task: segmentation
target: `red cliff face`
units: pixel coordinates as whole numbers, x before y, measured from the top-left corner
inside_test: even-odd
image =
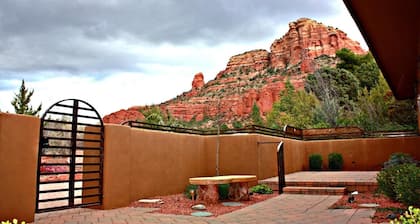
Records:
[[[365,53],[358,42],[349,39],[345,33],[339,29],[324,25],[313,20],[305,18],[289,23],[289,31],[281,38],[274,41],[270,48],[271,52],[271,63],[273,67],[278,67],[283,68],[288,66],[297,64],[301,62],[301,71],[311,73],[316,69],[314,64],[312,62],[314,58],[322,55],[335,56],[336,51],[342,48],[347,48],[357,54],[361,54]]]
[[[204,85],[204,77],[202,73],[200,72],[201,73],[197,73],[194,77],[192,84],[192,89],[201,89]]]
[[[252,69],[256,71],[262,71],[262,70],[267,68],[270,64],[270,54],[268,51],[264,50],[260,49],[262,50],[256,50],[250,51],[231,57],[229,61],[225,70],[225,72],[231,72],[231,71]]]
[[[119,111],[111,113],[112,114],[107,115],[103,118],[103,122],[105,123],[109,123],[120,124],[126,121],[133,120],[140,120],[144,119],[144,117],[142,113],[139,110],[140,107],[133,107],[126,110],[123,109]]]
[[[318,68],[324,66],[333,66],[337,63],[335,52],[342,48],[347,48],[357,54],[365,53],[358,43],[348,38],[345,33],[335,28],[326,26],[313,20],[303,18],[289,24],[289,31],[281,38],[276,40],[271,44],[270,51],[264,50],[253,50],[231,57],[225,69],[217,74],[215,79],[205,83],[203,74],[199,73],[194,76],[192,83],[192,89],[169,101],[162,103],[159,107],[164,111],[169,111],[173,117],[187,121],[192,119],[201,120],[205,117],[214,117],[219,114],[226,121],[248,117],[255,102],[258,106],[263,116],[270,111],[274,102],[278,100],[280,91],[284,89],[284,80],[289,79],[296,89],[302,89],[306,75],[313,72]],[[143,119],[143,115],[131,107],[127,110],[122,110],[105,116],[104,122],[111,123],[117,123],[129,119]]]

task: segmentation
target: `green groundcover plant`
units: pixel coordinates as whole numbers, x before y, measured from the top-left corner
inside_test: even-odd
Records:
[[[254,186],[250,188],[250,192],[254,193],[265,194],[272,194],[273,192],[273,191],[268,185],[264,184],[260,184],[255,186]]]
[[[407,211],[402,215],[399,217],[399,221],[398,219],[394,219],[396,220],[389,222],[392,224],[419,224],[420,222],[420,209],[418,208],[414,208],[413,206],[409,206],[408,211]]]
[[[25,221],[21,221],[20,223],[19,222],[17,219],[13,219],[11,223],[9,220],[5,221],[1,221],[1,224],[27,224],[26,223]]]

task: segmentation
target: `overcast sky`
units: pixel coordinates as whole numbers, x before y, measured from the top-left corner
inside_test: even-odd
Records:
[[[77,0],[67,1],[45,0],[0,0],[0,111],[14,112],[11,102],[23,78],[27,87],[35,90],[32,103],[35,107],[42,102],[44,110],[61,99],[74,98],[85,100],[95,107],[102,116],[120,109],[136,105],[160,103],[190,89],[194,73],[203,72],[206,81],[214,78],[219,71],[224,69],[230,56],[254,49],[268,49],[274,40],[283,36],[288,31],[288,23],[302,17],[312,18],[327,25],[337,27],[362,44],[363,48],[367,48],[354,22],[341,0],[326,1],[314,0],[210,0]]]

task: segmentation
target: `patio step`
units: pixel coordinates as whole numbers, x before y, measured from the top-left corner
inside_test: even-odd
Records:
[[[286,182],[286,187],[345,187],[348,192],[356,191],[363,192],[374,192],[377,188],[377,183],[376,178],[377,172],[365,171],[367,172],[357,171],[329,172],[324,171],[322,172],[314,172],[302,171],[294,173],[288,174],[285,176]],[[274,190],[278,192],[278,177],[274,177],[261,180],[257,182],[261,184],[266,184]]]
[[[288,186],[283,188],[283,192],[286,194],[305,194],[324,195],[344,195],[346,192],[346,187],[313,187],[295,186]]]

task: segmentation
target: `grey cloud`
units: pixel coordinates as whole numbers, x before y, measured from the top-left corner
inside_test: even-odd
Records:
[[[314,17],[324,14],[334,14],[334,7],[330,1],[306,0],[283,1],[279,0],[167,0],[79,0],[67,1],[45,0],[1,0],[0,5],[0,71],[0,79],[5,74],[25,74],[29,76],[31,72],[44,71],[63,71],[72,74],[95,73],[104,73],[116,70],[131,70],[136,69],[135,64],[147,60],[147,52],[136,54],[130,53],[122,49],[116,49],[112,42],[118,40],[134,45],[138,44],[157,45],[163,43],[170,43],[176,45],[187,45],[199,42],[212,46],[225,42],[242,42],[258,40],[274,33],[273,25],[286,22],[301,17]]]

